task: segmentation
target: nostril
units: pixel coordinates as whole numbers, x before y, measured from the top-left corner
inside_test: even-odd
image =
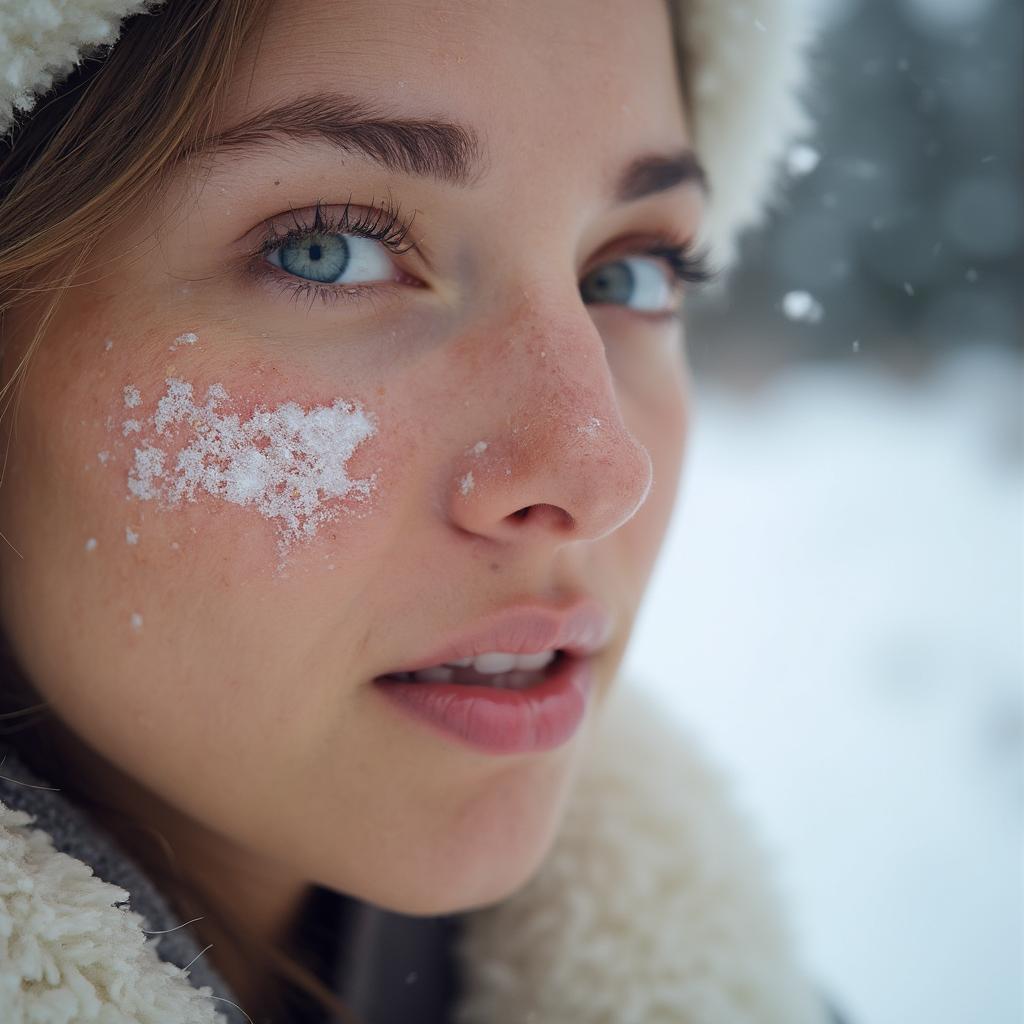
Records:
[[[566,530],[571,530],[575,524],[573,517],[561,507],[547,503],[539,503],[523,507],[510,514],[508,518],[521,522],[529,520],[533,524],[547,525]]]

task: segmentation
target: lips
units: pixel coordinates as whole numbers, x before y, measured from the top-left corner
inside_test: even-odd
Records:
[[[571,657],[584,658],[599,651],[608,641],[612,628],[612,618],[598,602],[586,599],[561,609],[537,604],[515,606],[478,621],[451,636],[443,644],[383,673],[379,678],[417,672],[495,652],[529,655],[550,651],[560,651]]]

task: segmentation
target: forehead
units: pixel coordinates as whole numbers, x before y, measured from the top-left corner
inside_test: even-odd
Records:
[[[637,150],[684,148],[688,140],[665,0],[407,0],[280,0],[272,5],[264,30],[244,50],[222,118],[221,128],[293,96],[327,89],[375,105],[384,113],[411,116],[443,116],[472,126],[481,138],[487,164],[501,168],[527,161],[540,173],[546,161],[563,173],[576,168],[597,177]]]

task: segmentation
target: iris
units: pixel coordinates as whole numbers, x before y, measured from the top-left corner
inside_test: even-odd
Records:
[[[640,311],[658,313],[674,307],[677,298],[663,261],[641,256],[636,256],[610,262],[594,269],[580,281],[580,293],[586,303],[620,305]]]
[[[279,251],[279,259],[282,268],[297,276],[321,283],[335,282],[342,275],[350,260],[350,249],[345,237],[339,234],[318,234],[283,245]]]

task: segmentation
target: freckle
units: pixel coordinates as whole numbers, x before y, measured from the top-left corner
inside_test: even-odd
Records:
[[[136,612],[131,614],[130,623],[132,629],[137,632],[141,630],[143,623],[143,619],[141,614]]]
[[[98,545],[98,541],[94,538],[89,538],[85,543],[85,551],[90,552],[95,551]]]
[[[135,545],[138,543],[139,537],[138,533],[133,530],[129,527],[126,527],[125,534],[125,542],[130,545]]]
[[[280,180],[275,180],[273,184],[275,185],[273,186],[279,186],[280,184]]]
[[[489,566],[490,570],[496,572],[500,571],[500,564],[493,562]]]

